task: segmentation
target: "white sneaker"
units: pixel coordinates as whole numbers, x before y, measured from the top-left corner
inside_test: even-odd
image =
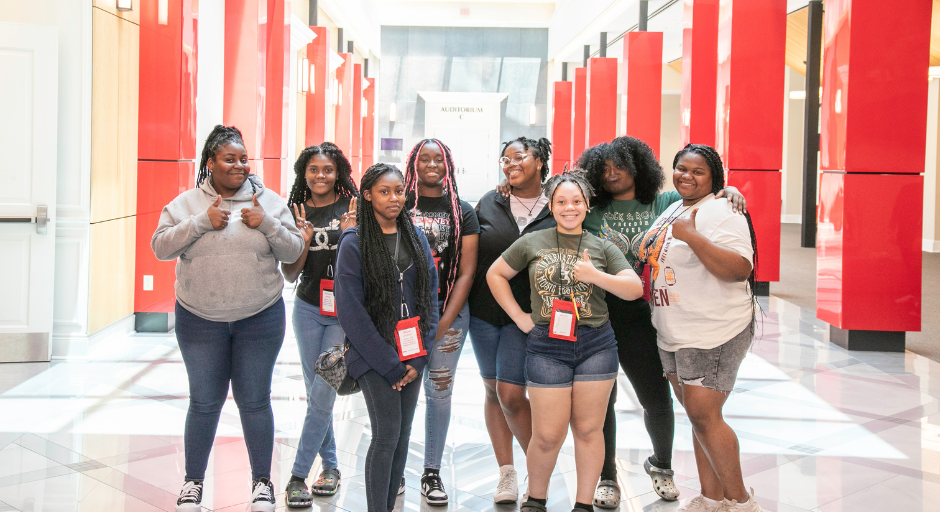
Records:
[[[180,493],[176,506],[176,512],[202,512],[201,501],[203,489],[203,482],[186,481]]]
[[[495,504],[505,504],[517,502],[519,493],[517,478],[517,473],[512,465],[500,466],[500,478],[495,492],[493,496]]]
[[[428,504],[434,506],[440,506],[447,505],[448,501],[448,497],[445,490],[439,473],[427,473],[422,476],[421,481],[421,493],[425,498]]]
[[[245,510],[250,509],[251,512],[274,512],[276,507],[273,486],[268,478],[261,478],[259,481],[253,482],[253,491],[248,505]]]
[[[709,500],[702,495],[698,495],[686,504],[679,508],[677,512],[719,512],[724,507],[724,502],[718,502]]]
[[[740,504],[735,500],[724,500],[720,512],[763,512],[763,510],[756,502],[754,498],[754,492],[752,487],[749,493],[749,499],[746,503]]]

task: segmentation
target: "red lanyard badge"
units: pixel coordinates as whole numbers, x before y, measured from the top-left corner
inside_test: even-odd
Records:
[[[325,316],[337,317],[334,292],[334,280],[329,278],[327,279],[321,279],[320,288],[320,313]],[[332,265],[329,265],[327,273],[329,277],[333,277],[332,269]]]
[[[555,298],[552,302],[552,307],[549,330],[549,337],[559,339],[570,341],[577,341],[576,331],[577,325],[577,316],[578,316],[576,303],[566,300]]]
[[[402,362],[418,357],[426,355],[420,332],[419,323],[420,317],[415,317],[407,318],[407,305],[402,302],[402,320],[398,321],[396,325],[395,332],[396,343],[399,356]]]

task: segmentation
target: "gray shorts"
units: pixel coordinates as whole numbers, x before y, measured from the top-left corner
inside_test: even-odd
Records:
[[[660,358],[666,375],[678,375],[679,381],[682,385],[689,385],[700,386],[721,392],[730,393],[733,389],[738,370],[750,347],[753,337],[753,322],[743,331],[730,340],[719,346],[711,349],[682,348],[675,352],[669,352],[659,349]]]

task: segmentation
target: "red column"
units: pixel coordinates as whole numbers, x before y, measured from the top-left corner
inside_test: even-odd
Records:
[[[572,167],[571,157],[572,139],[572,82],[561,81],[554,83],[553,99],[552,134],[553,149],[551,167],[553,174],[560,174],[564,169],[565,165]]]
[[[166,24],[159,24],[158,0],[143,0],[140,5],[140,70],[139,119],[135,284],[135,310],[138,331],[167,331],[172,325],[169,315],[174,309],[175,262],[161,262],[156,259],[150,247],[150,240],[156,228],[162,208],[182,192],[194,186],[195,164],[197,149],[195,120],[197,27],[196,3],[189,0],[168,3]]]
[[[923,178],[926,138],[927,100],[931,2],[899,2],[886,9],[882,3],[863,0],[827,2],[821,118],[821,178],[818,214],[817,257],[817,317],[831,324],[831,340],[845,348],[863,350],[904,351],[904,332],[921,330],[922,220]]]
[[[618,62],[615,58],[598,57],[589,59],[587,69],[587,99],[585,123],[586,129],[585,138],[586,148],[605,142],[609,142],[616,137],[617,109],[617,84]]]
[[[352,110],[351,114],[352,124],[351,155],[350,160],[352,168],[352,175],[357,183],[361,175],[362,149],[361,150],[362,139],[362,65],[356,63],[353,67],[353,80],[351,93],[352,101]]]
[[[577,68],[575,71],[575,77],[573,89],[573,99],[570,158],[572,162],[572,166],[574,166],[584,150],[586,141],[586,126],[585,122],[586,118],[587,96],[587,68]]]
[[[622,75],[622,82],[625,88],[622,103],[625,114],[623,134],[643,140],[659,159],[661,132],[663,34],[659,32],[630,32],[624,36]]]
[[[775,0],[720,0],[717,108],[718,118],[716,146],[728,171],[727,183],[738,187],[747,198],[758,244],[758,260],[755,279],[762,283],[756,291],[763,295],[768,294],[766,282],[779,281],[780,251],[781,175],[783,149],[785,49],[786,43],[786,4]]]
[[[233,125],[241,130],[252,165],[263,158],[263,142],[265,138],[265,115],[266,45],[267,0],[226,0],[225,7],[223,121],[224,125]],[[262,171],[254,168],[253,172]]]
[[[363,107],[366,111],[362,121],[362,161],[360,177],[374,162],[375,140],[375,115],[376,107],[375,102],[376,78],[363,78],[369,84],[365,91],[363,91]],[[358,186],[359,180],[357,176],[356,182]]]
[[[314,40],[307,45],[307,58],[312,68],[310,76],[310,82],[306,99],[305,146],[317,145],[326,140],[327,122],[327,117],[329,110],[329,47],[329,31],[326,27],[310,26],[316,35]]]
[[[684,0],[683,33],[682,81],[680,139],[682,145],[693,143],[715,146],[716,106],[716,96],[719,0]]]
[[[286,135],[288,112],[289,76],[290,66],[288,60],[290,52],[290,30],[289,21],[290,9],[288,0],[267,0],[268,22],[266,26],[266,63],[264,137],[262,144],[263,156],[265,160],[262,177],[266,187],[277,193],[281,193],[281,172],[286,160],[285,148],[282,140]]]
[[[353,57],[351,53],[339,53],[345,62],[335,71],[339,89],[339,103],[336,107],[335,138],[335,143],[348,158],[352,155],[352,136],[353,76],[354,70]]]

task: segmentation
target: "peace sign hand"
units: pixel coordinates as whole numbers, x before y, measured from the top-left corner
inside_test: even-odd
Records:
[[[223,230],[227,225],[229,217],[231,212],[227,210],[223,210],[219,208],[222,200],[221,196],[219,195],[216,200],[207,210],[207,214],[214,230]]]
[[[254,229],[258,228],[264,219],[265,215],[265,211],[261,206],[258,201],[255,194],[253,194],[252,199],[253,206],[250,208],[245,208],[241,209],[242,217],[242,222],[250,228]]]
[[[357,209],[357,198],[354,197],[350,200],[349,209],[348,211],[342,214],[341,221],[341,231],[344,231],[349,228],[357,226],[356,207]]]
[[[300,209],[298,212],[298,205],[294,203],[295,220],[296,226],[300,231],[305,242],[308,245],[313,235],[313,225],[305,219],[305,209],[303,204],[300,205]]]

